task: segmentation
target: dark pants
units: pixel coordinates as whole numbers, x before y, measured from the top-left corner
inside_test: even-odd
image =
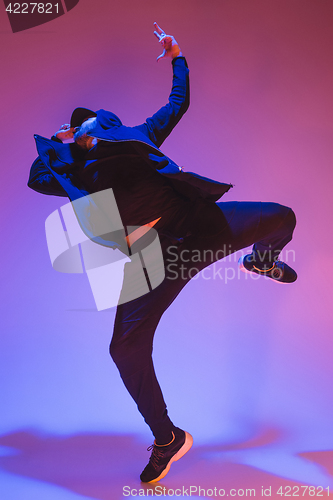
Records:
[[[166,443],[170,438],[173,425],[168,416],[165,402],[155,374],[152,358],[153,337],[161,317],[183,288],[195,274],[214,262],[236,251],[253,244],[255,252],[269,262],[273,259],[291,239],[296,222],[295,215],[291,209],[275,203],[247,202],[222,202],[216,204],[221,211],[217,214],[223,230],[213,236],[209,233],[204,236],[192,234],[177,244],[166,236],[160,236],[165,262],[166,276],[161,285],[140,298],[118,306],[110,350],[111,355],[117,366],[124,384],[136,403],[140,412],[151,429],[158,443]],[[191,262],[190,256],[195,254],[195,262]]]

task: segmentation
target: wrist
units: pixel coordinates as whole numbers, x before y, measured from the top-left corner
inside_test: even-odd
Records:
[[[183,55],[179,47],[178,47],[172,52],[171,56],[173,60],[174,59],[177,57],[182,57]]]

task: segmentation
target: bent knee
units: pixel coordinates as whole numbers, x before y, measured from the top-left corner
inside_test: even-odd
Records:
[[[139,363],[141,359],[143,360],[152,357],[152,342],[142,342],[142,340],[138,338],[134,339],[126,338],[127,339],[122,338],[121,340],[112,339],[109,349],[110,356],[117,366],[129,363],[133,365]]]
[[[112,359],[115,362],[116,366],[118,362],[125,356],[126,356],[126,349],[125,349],[123,344],[116,341],[112,340],[109,347],[109,352]]]
[[[287,207],[283,207],[288,210],[284,220],[284,224],[287,225],[291,232],[292,231],[293,231],[296,225],[296,216],[294,212],[291,208]]]
[[[295,228],[296,222],[296,217],[294,212],[291,208],[277,203],[271,202],[262,203],[262,220],[269,220],[277,226],[283,225],[291,231]]]

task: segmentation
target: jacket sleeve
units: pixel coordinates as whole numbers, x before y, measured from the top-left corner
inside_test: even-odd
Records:
[[[28,187],[40,193],[50,195],[61,196],[66,197],[68,196],[65,190],[63,189],[55,178],[45,166],[39,157],[33,162],[31,167],[30,172],[28,183]]]
[[[185,57],[178,57],[172,60],[173,72],[173,82],[168,104],[163,107],[152,116],[148,118],[144,124],[134,127],[144,134],[158,147],[162,144],[187,110],[189,106],[189,72]]]
[[[28,187],[38,192],[43,194],[67,197],[68,195],[64,189],[60,185],[55,178],[51,173],[45,166],[39,156],[31,166],[29,178],[27,183]],[[62,141],[55,136],[51,136],[53,141],[62,143]]]

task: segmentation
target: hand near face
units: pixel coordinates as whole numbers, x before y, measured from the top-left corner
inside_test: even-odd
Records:
[[[60,129],[54,135],[59,139],[63,141],[65,140],[72,139],[74,135],[76,129],[74,127],[70,127],[70,124],[65,124],[60,127]]]
[[[164,31],[160,28],[155,21],[154,26],[155,29],[154,33],[163,47],[163,51],[161,55],[157,57],[157,61],[162,58],[167,57],[176,58],[174,57],[182,56],[182,53],[174,37],[170,35],[166,35]]]

